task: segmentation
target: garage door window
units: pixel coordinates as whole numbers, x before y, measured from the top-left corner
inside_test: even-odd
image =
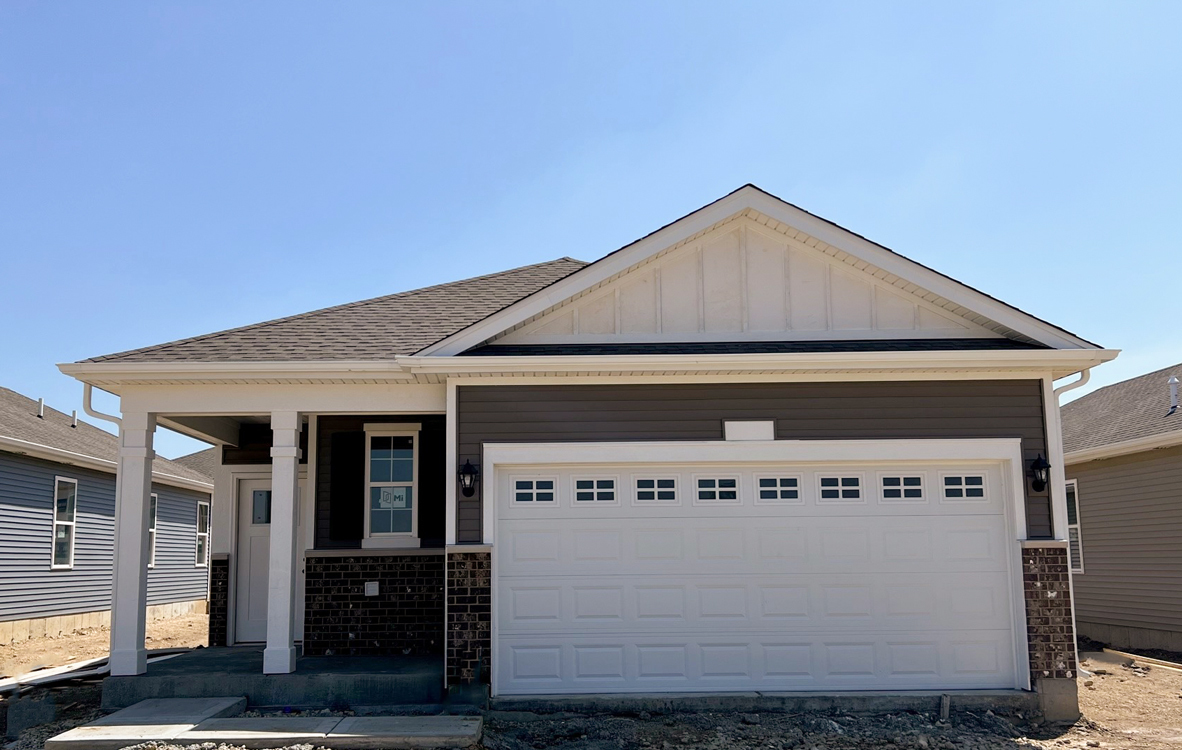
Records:
[[[800,488],[800,476],[757,476],[757,482],[758,486],[756,504],[785,503],[801,503]]]
[[[696,478],[696,500],[702,504],[734,504],[739,502],[738,489],[738,479],[734,477],[711,477],[709,478]]]
[[[574,482],[575,491],[574,496],[576,502],[585,503],[615,503],[617,499],[616,492],[616,482],[614,478],[576,478]]]
[[[826,477],[822,476],[820,480],[820,491],[819,495],[822,502],[850,502],[862,500],[861,476],[834,476]]]
[[[554,502],[556,498],[555,488],[556,480],[552,478],[538,479],[514,479],[514,498],[516,502],[541,502],[545,503]]]
[[[985,481],[983,475],[944,475],[943,480],[943,495],[945,499],[954,500],[981,500],[985,498]]]
[[[677,499],[675,478],[636,478],[636,502],[641,503],[675,503]]]
[[[923,476],[897,476],[883,475],[881,479],[881,489],[883,501],[920,501],[924,500],[923,487]]]

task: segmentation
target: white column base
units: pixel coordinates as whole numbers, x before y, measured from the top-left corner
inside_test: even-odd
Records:
[[[146,673],[146,648],[125,650],[115,650],[110,653],[109,662],[110,674],[114,676],[138,675]]]
[[[295,647],[273,647],[269,646],[264,649],[263,660],[263,674],[286,674],[295,672],[297,655]]]

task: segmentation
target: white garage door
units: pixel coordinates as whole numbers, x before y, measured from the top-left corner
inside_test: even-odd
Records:
[[[521,465],[498,468],[496,479],[495,692],[502,695],[552,693],[1014,688],[1016,667],[1012,593],[1015,589],[1006,484],[1001,462],[962,461],[955,463],[799,464]]]

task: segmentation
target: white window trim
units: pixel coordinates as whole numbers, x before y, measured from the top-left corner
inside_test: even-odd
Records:
[[[897,471],[882,471],[878,473],[877,478],[878,499],[880,503],[889,505],[898,504],[927,504],[929,500],[928,473],[921,471],[909,471],[905,468]],[[903,490],[916,488],[903,486],[896,488],[889,488],[884,485],[885,478],[903,478],[916,476],[920,478],[921,498],[885,498],[885,490],[890,489],[896,489]]]
[[[152,570],[155,566],[156,560],[157,523],[159,512],[159,498],[157,493],[151,493],[150,497],[148,530],[149,544],[148,568]],[[155,507],[155,513],[151,512],[153,504]]]
[[[1066,501],[1066,490],[1069,486],[1074,496],[1076,523],[1067,522],[1068,534],[1068,557],[1070,573],[1085,573],[1084,556],[1084,548],[1081,525],[1082,517],[1080,505],[1080,497],[1077,479],[1071,479],[1065,481],[1065,491],[1064,496]],[[1071,559],[1071,543],[1070,534],[1073,529],[1075,530],[1079,553],[1079,566],[1075,567]]]
[[[623,490],[619,475],[572,474],[570,478],[570,501],[572,507],[613,507],[621,505],[621,495]],[[599,482],[597,481],[609,480],[613,481],[613,490],[614,500],[606,501],[597,499],[590,501],[581,501],[577,499],[577,482],[582,481]],[[598,493],[597,488],[591,491]]]
[[[77,522],[79,510],[78,480],[61,476],[55,476],[52,500],[52,517],[50,555],[51,570],[73,570],[75,558],[75,551],[77,543]],[[58,521],[58,505],[57,500],[58,486],[61,482],[74,485],[74,497],[75,503],[73,521]],[[71,534],[70,557],[68,564],[55,564],[56,531],[59,525],[67,525],[73,527]]]
[[[743,491],[743,482],[740,475],[728,473],[724,474],[695,473],[691,475],[692,485],[691,489],[692,499],[692,504],[696,506],[735,506],[744,504]],[[735,499],[701,499],[698,494],[703,490],[711,492],[711,488],[699,488],[699,480],[735,480]],[[716,485],[712,490],[717,494],[723,490]]]
[[[988,473],[977,470],[961,470],[955,471],[940,472],[938,479],[938,494],[940,503],[962,504],[975,503],[989,503],[991,496]],[[952,498],[946,496],[945,492],[947,488],[945,477],[959,477],[963,478],[974,477],[980,477],[982,481],[981,488],[983,492],[983,497],[972,498],[968,497]],[[970,485],[962,484],[958,487],[963,490],[967,489]]]
[[[650,506],[680,506],[682,503],[680,491],[680,477],[675,471],[666,473],[645,473],[631,475],[632,505],[641,507]],[[657,493],[661,491],[669,491],[669,488],[660,488],[656,486],[656,480],[673,480],[673,486],[674,500],[662,500],[657,498]],[[654,500],[639,500],[639,492],[648,490],[639,488],[638,484],[639,480],[650,480],[654,480],[654,486],[652,490],[654,494]]]
[[[207,568],[210,557],[210,532],[213,520],[210,500],[198,500],[197,505],[197,514],[195,526],[194,568]],[[206,509],[206,514],[207,524],[205,533],[200,531],[201,509],[203,505]],[[197,560],[198,551],[203,548],[199,541],[204,537],[204,560]]]
[[[364,537],[362,541],[362,548],[400,548],[421,546],[418,531],[419,510],[422,503],[418,485],[419,473],[420,446],[419,436],[422,425],[415,423],[366,423],[364,427],[365,436],[364,457],[365,463],[364,486]],[[412,502],[412,527],[410,532],[371,533],[371,510],[370,506],[371,486],[371,469],[370,450],[371,440],[375,437],[412,437],[412,480],[408,482],[380,482],[378,486],[410,487]]]
[[[550,508],[557,507],[561,504],[561,497],[558,476],[549,474],[523,474],[519,475],[510,475],[509,480],[509,498],[512,505],[519,507]],[[519,481],[527,481],[532,483],[532,488],[528,491],[533,498],[529,501],[517,501],[516,496],[517,492],[527,492],[527,490],[518,490],[515,484]],[[553,499],[548,501],[536,499],[537,492],[548,492],[553,493]],[[552,482],[552,490],[537,489],[537,482]]]
[[[754,475],[754,483],[753,492],[755,505],[805,505],[804,479],[803,474],[791,472],[769,473],[757,471]],[[794,488],[781,487],[778,482],[782,479],[796,479],[796,499],[780,499],[780,491]],[[761,498],[760,494],[763,489],[775,489],[776,495],[775,499]],[[776,484],[775,488],[764,488],[760,486],[760,481],[766,479],[775,480]]]
[[[816,504],[821,505],[868,505],[868,489],[865,474],[858,472],[846,472],[834,473],[820,471],[816,473]],[[822,486],[822,479],[839,479],[839,495],[847,489],[840,480],[854,478],[858,479],[858,485],[859,497],[850,499],[842,497],[834,498],[824,498],[822,494],[823,490],[831,490],[835,488]]]

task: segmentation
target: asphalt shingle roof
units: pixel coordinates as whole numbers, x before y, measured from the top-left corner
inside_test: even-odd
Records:
[[[552,261],[473,278],[337,306],[247,326],[133,350],[91,358],[86,362],[121,362],[353,360],[384,360],[400,355],[410,355],[485,318],[588,265],[584,262],[565,257]]]
[[[1164,433],[1182,430],[1182,408],[1169,417],[1170,394],[1167,382],[1172,375],[1182,380],[1182,363],[1099,389],[1063,406],[1061,410],[1065,452],[1094,448]]]
[[[220,447],[212,447],[207,449],[199,451],[176,458],[173,462],[194,470],[205,476],[212,477],[215,467],[220,464]]]
[[[76,428],[72,426],[72,416],[45,405],[43,418],[38,417],[38,402],[9,389],[0,387],[0,436],[7,437],[95,458],[116,461],[118,457],[118,437],[80,419]],[[210,475],[186,465],[157,456],[153,463],[153,472],[201,482],[213,483]]]

